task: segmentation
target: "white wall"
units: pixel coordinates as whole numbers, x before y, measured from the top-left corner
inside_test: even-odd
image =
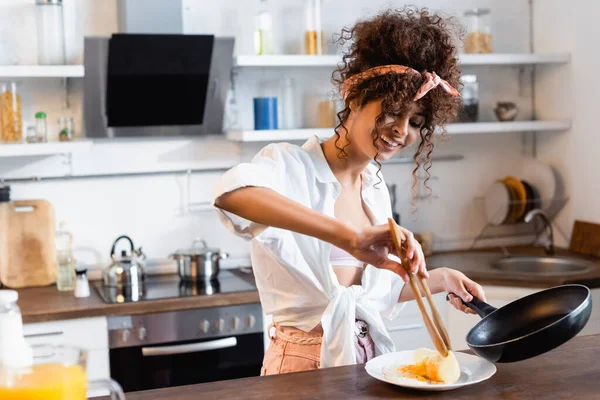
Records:
[[[14,198],[47,198],[55,205],[57,220],[66,220],[75,235],[75,245],[81,249],[79,258],[99,266],[108,262],[108,253],[113,239],[121,234],[130,234],[138,245],[142,245],[150,258],[161,260],[178,247],[186,247],[196,235],[206,237],[209,243],[242,258],[248,255],[248,245],[226,232],[212,213],[181,214],[178,209],[185,199],[184,176],[160,176],[156,177],[120,178],[12,184]],[[410,199],[411,165],[386,166],[384,172],[387,182],[399,184],[399,211],[403,217],[403,225],[415,231],[430,230],[435,232],[438,248],[459,248],[468,246],[483,225],[482,211],[474,199],[493,181],[508,174],[518,174],[521,148],[520,134],[456,137],[438,146],[438,154],[462,154],[464,161],[436,163],[431,171],[438,179],[431,184],[438,198],[419,205],[418,220],[411,215]],[[219,140],[183,140],[103,142],[95,146],[90,154],[77,155],[73,161],[74,174],[119,171],[195,168],[204,165],[230,165],[255,152],[258,146],[239,146]],[[186,32],[212,32],[236,36],[236,53],[251,53],[253,2],[226,1],[184,0],[184,25]],[[486,6],[492,9],[495,46],[498,52],[527,52],[529,48],[527,1],[477,0],[420,0],[416,4],[438,8],[461,15],[465,8]],[[483,119],[492,120],[492,104],[498,100],[509,99],[518,103],[522,109],[519,119],[530,118],[530,94],[526,79],[524,92],[519,92],[517,68],[475,68],[481,80]],[[71,110],[66,110],[60,103],[60,80],[36,80],[23,81],[25,114],[30,115],[39,109],[47,110],[51,121],[63,113],[73,113],[81,127],[81,84],[75,84]],[[80,43],[83,33],[107,35],[117,30],[116,0],[69,0],[76,4],[77,23],[71,29],[75,31],[74,48]],[[325,0],[324,24],[327,35],[352,22],[358,17],[375,12],[386,5],[402,6],[404,2],[348,0],[339,8],[339,1]],[[67,170],[60,157],[46,159],[0,160],[0,177],[32,176],[63,173]],[[300,0],[271,1],[279,29],[280,48],[294,49],[295,38],[302,28],[299,12]],[[258,88],[261,75],[278,80],[284,73],[274,70],[240,71],[238,86],[241,125],[252,126],[250,99]],[[328,70],[286,71],[298,78],[298,87],[310,92],[330,90]],[[34,30],[30,23],[19,28],[16,47],[23,63],[35,63]],[[195,202],[208,200],[211,186],[219,173],[193,174],[191,199]],[[0,5],[0,15],[11,15],[31,6],[31,0],[11,0]],[[304,92],[299,90],[298,101],[303,102]],[[304,79],[310,76],[312,84],[308,85]]]
[[[565,179],[566,190],[570,197],[570,201],[557,220],[557,225],[570,236],[574,219],[580,219],[595,222],[600,222],[600,210],[597,200],[600,196],[600,182],[597,175],[600,152],[600,137],[598,133],[598,98],[597,94],[600,90],[600,79],[596,73],[600,68],[600,56],[596,50],[599,36],[596,24],[584,22],[600,12],[600,3],[592,0],[577,0],[566,6],[564,2],[559,0],[537,0],[535,4],[534,37],[534,45],[537,51],[570,51],[572,59],[570,64],[558,68],[544,69],[538,73],[536,83],[537,90],[536,112],[540,118],[548,118],[572,116],[572,130],[562,135],[543,135],[538,138],[539,147],[538,152],[539,158],[556,167]]]

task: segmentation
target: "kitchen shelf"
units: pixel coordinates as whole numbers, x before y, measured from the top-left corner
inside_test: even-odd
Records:
[[[320,56],[312,55],[241,55],[234,58],[234,67],[335,67],[340,60],[339,55],[324,55]]]
[[[447,127],[447,133],[452,135],[465,134],[479,134],[498,133],[521,132],[555,132],[568,130],[572,124],[567,120],[561,120],[559,121],[524,121],[502,122],[463,123],[449,124]],[[325,128],[323,129],[304,129],[282,130],[262,130],[258,131],[250,130],[233,131],[227,132],[226,136],[228,140],[238,142],[265,142],[288,141],[295,141],[306,140],[315,135],[319,137],[326,138],[330,137],[333,132],[333,128]]]
[[[459,59],[461,65],[469,66],[500,65],[530,65],[553,64],[564,64],[570,61],[570,53],[548,53],[544,54],[530,53],[493,53],[491,54],[460,54]],[[324,55],[320,56],[308,55],[240,55],[235,58],[234,63],[234,67],[336,67],[341,60],[340,55]]]
[[[84,77],[84,65],[4,65],[0,65],[0,77],[11,77],[34,78],[79,78]]]
[[[78,152],[86,152],[90,150],[93,144],[92,140],[74,140],[76,141],[64,142],[32,143],[6,144],[0,144],[0,157],[15,157],[38,156],[47,156],[65,154],[70,154]]]

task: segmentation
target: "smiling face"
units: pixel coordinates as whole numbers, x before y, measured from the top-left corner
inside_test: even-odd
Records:
[[[421,129],[425,123],[425,118],[422,107],[417,102],[413,103],[408,111],[401,115],[385,115],[379,131],[376,130],[377,120],[382,111],[381,101],[371,101],[362,107],[351,112],[348,125],[350,145],[347,152],[354,157],[372,160],[377,156],[377,161],[384,161],[394,156],[397,152],[414,144],[419,137]],[[373,141],[376,134],[377,139]]]

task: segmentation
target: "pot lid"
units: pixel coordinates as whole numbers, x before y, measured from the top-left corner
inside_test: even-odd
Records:
[[[172,254],[177,255],[202,255],[208,253],[216,253],[220,252],[220,248],[213,248],[207,247],[206,242],[202,239],[197,239],[193,241],[192,247],[188,248],[176,249],[178,250]]]

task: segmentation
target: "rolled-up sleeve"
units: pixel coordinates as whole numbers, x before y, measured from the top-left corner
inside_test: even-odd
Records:
[[[239,236],[249,240],[257,236],[267,228],[267,226],[256,223],[232,213],[216,207],[215,202],[222,195],[243,187],[264,187],[285,195],[285,178],[290,156],[282,144],[271,144],[262,149],[250,162],[240,164],[227,171],[217,182],[213,188],[212,204],[223,224],[231,231]]]

